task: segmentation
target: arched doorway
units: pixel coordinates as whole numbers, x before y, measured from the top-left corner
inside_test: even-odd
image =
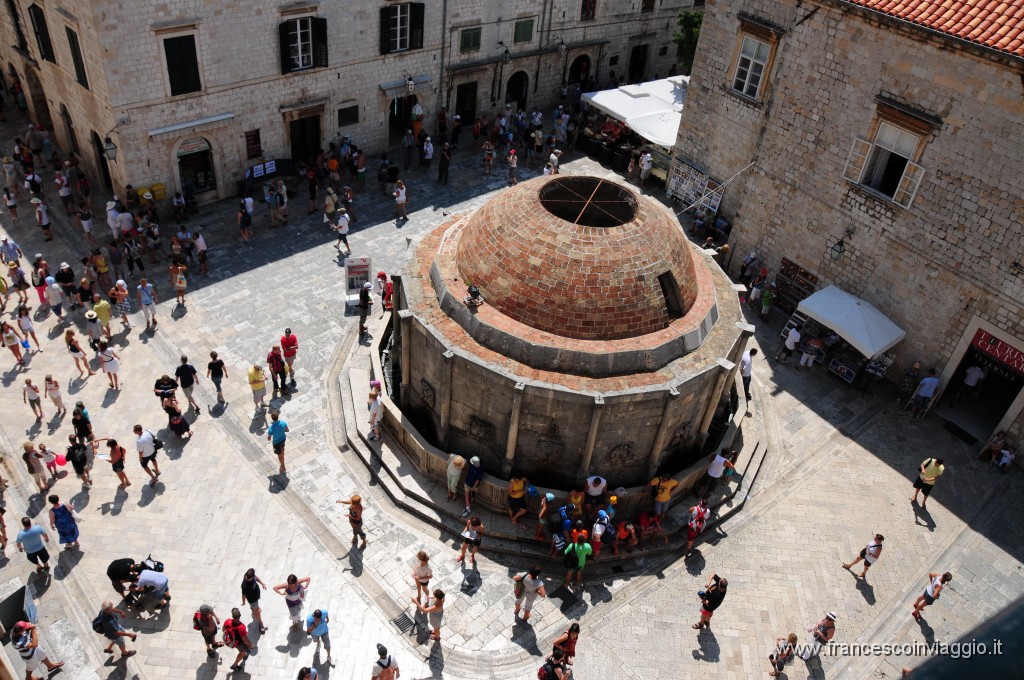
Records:
[[[48,105],[41,83],[33,67],[26,67],[22,83],[33,122],[44,125],[48,129],[52,130],[52,120]]]
[[[569,84],[582,82],[588,80],[590,76],[591,62],[589,55],[579,55],[571,63],[567,81]]]
[[[99,169],[104,187],[109,189],[113,187],[112,181],[107,159],[104,150],[103,144],[98,134],[92,130],[90,138],[91,143],[95,157],[95,167]]]
[[[205,137],[194,137],[185,139],[179,142],[175,153],[178,165],[180,184],[183,193],[195,196],[202,193],[216,191],[217,185],[211,145]]]
[[[511,76],[506,83],[505,92],[505,103],[513,105],[514,110],[524,110],[526,106],[529,79],[527,73],[523,71],[518,71]]]
[[[76,133],[67,107],[62,102],[60,109],[60,115],[68,138],[68,142],[71,149],[77,156],[81,155]]]

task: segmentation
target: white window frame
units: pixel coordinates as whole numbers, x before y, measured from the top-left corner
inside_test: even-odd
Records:
[[[408,51],[410,48],[411,26],[411,4],[405,3],[392,6],[392,11],[390,19],[389,34],[390,52],[395,52]]]
[[[290,55],[293,65],[292,71],[306,70],[313,67],[312,17],[301,17],[291,20],[292,26],[290,33]]]
[[[758,98],[767,76],[768,66],[771,60],[773,45],[748,34],[743,33],[740,48],[733,75],[732,86],[733,91],[745,97],[753,99]],[[751,85],[752,76],[756,75],[757,79],[753,93],[747,92]],[[762,45],[767,51],[762,60],[758,58],[758,51]],[[747,54],[747,47],[749,43],[753,49],[751,54]],[[745,75],[741,76],[741,71],[745,71]]]
[[[876,128],[873,141],[855,137],[843,174],[844,179],[904,208],[910,208],[924,175],[924,168],[911,159],[917,157],[924,137],[892,122],[881,120]],[[870,163],[880,151],[896,154],[908,160],[895,190],[891,196],[865,183]],[[897,141],[903,134],[916,139],[914,151],[908,157],[896,151],[896,144],[886,145],[878,141],[878,132],[883,125],[893,128],[898,132]]]

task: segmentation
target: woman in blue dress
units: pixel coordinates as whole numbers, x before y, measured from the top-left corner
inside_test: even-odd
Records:
[[[59,543],[68,547],[79,548],[79,531],[77,522],[71,508],[60,502],[58,495],[49,495],[48,500],[53,505],[49,513],[50,526],[58,532]]]

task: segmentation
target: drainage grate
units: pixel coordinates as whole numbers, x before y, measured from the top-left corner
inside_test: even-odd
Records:
[[[417,630],[417,623],[406,613],[404,612],[396,618],[391,621],[398,629],[401,633],[406,634],[406,633],[411,634]]]

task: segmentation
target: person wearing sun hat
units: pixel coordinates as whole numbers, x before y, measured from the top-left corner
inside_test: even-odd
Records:
[[[474,456],[469,459],[469,464],[463,484],[464,488],[465,507],[461,517],[468,517],[472,503],[476,496],[484,476],[484,471],[479,457]]]
[[[813,644],[805,648],[801,654],[801,656],[805,661],[819,654],[822,647],[828,645],[829,641],[835,636],[835,624],[837,617],[835,611],[830,611],[825,614],[823,619],[814,626],[806,630],[812,634]]]
[[[41,194],[30,201],[35,205],[35,214],[37,224],[45,236],[44,241],[52,241],[53,238],[50,226],[50,221],[48,213],[48,206]]]

